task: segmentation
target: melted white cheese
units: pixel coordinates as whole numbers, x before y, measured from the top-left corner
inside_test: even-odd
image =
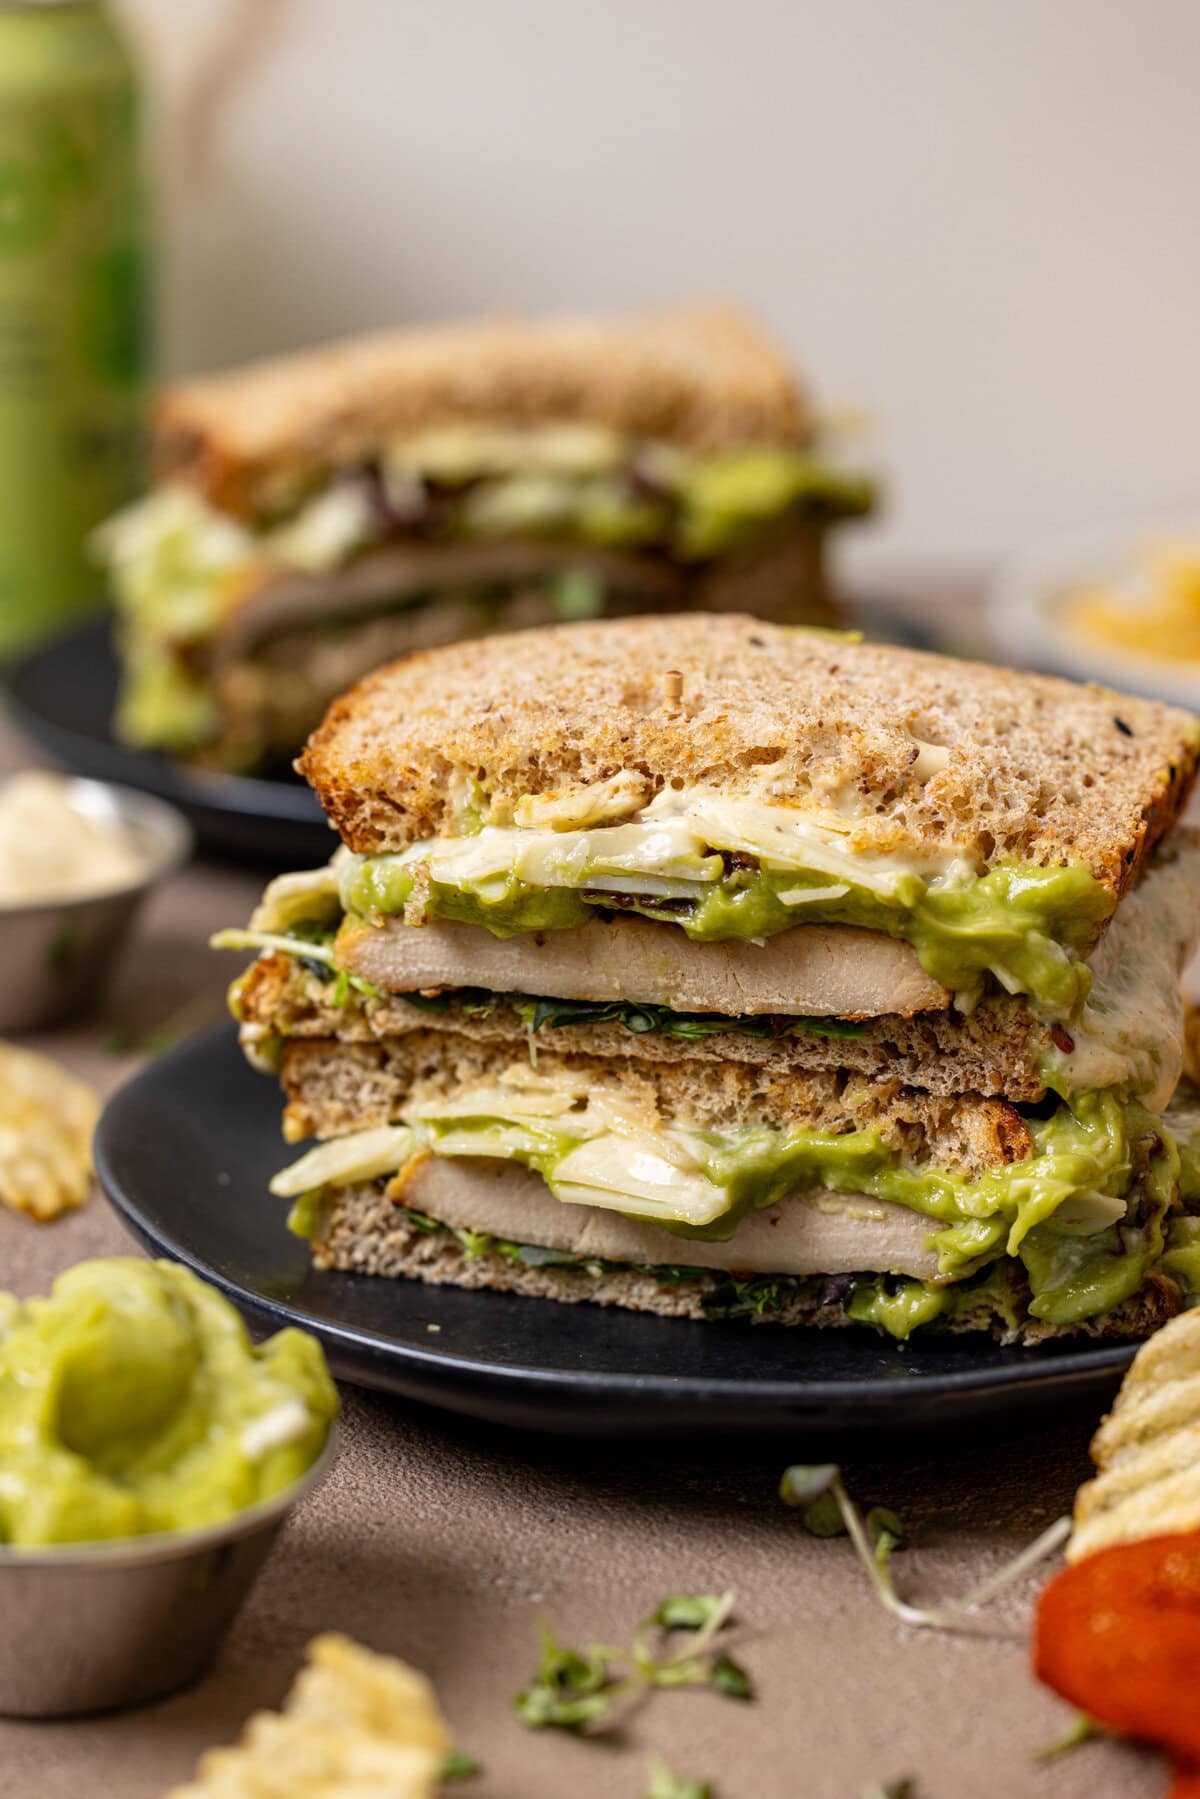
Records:
[[[598,785],[597,800],[609,822],[594,830],[570,828],[587,817],[585,788],[544,800],[529,795],[517,802],[514,815],[539,825],[488,825],[472,836],[431,838],[412,844],[394,858],[399,864],[426,864],[433,879],[445,885],[471,887],[515,877],[537,887],[634,884],[627,889],[697,898],[725,872],[719,851],[752,855],[768,872],[825,873],[833,886],[854,884],[885,898],[894,897],[906,878],[945,886],[962,883],[979,872],[979,865],[958,851],[873,850],[853,846],[851,823],[833,811],[727,798],[709,788],[667,789],[625,822],[614,822],[640,798],[635,787],[618,778]],[[789,900],[806,904],[815,896],[798,888]],[[671,885],[647,888],[646,879]]]

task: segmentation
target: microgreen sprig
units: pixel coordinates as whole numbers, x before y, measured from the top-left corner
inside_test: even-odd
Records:
[[[1062,1546],[1070,1532],[1070,1519],[1058,1520],[1000,1570],[959,1599],[941,1607],[921,1608],[902,1600],[896,1592],[890,1566],[891,1555],[904,1545],[904,1528],[897,1516],[885,1508],[873,1508],[864,1518],[846,1490],[837,1464],[799,1465],[786,1469],[780,1481],[780,1496],[787,1505],[803,1508],[803,1522],[810,1533],[820,1536],[847,1534],[883,1606],[913,1628],[942,1628],[955,1623],[984,1604]]]
[[[1050,1761],[1105,1733],[1102,1726],[1084,1712],[1078,1712],[1072,1724],[1061,1737],[1031,1751],[1031,1759],[1040,1762]]]
[[[531,1728],[555,1728],[578,1732],[601,1726],[621,1703],[659,1688],[707,1686],[727,1697],[746,1701],[754,1696],[749,1675],[717,1642],[731,1618],[736,1596],[728,1591],[720,1595],[676,1594],[663,1599],[653,1614],[638,1625],[629,1650],[592,1643],[578,1650],[559,1643],[547,1618],[539,1618],[539,1662],[532,1682],[515,1697],[514,1706],[518,1717]],[[661,1653],[660,1636],[686,1632],[688,1640],[667,1654]]]

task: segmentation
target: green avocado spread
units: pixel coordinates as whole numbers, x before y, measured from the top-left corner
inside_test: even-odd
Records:
[[[255,1347],[235,1310],[212,1288],[173,1263],[117,1258],[80,1263],[57,1278],[50,1296],[23,1301],[0,1295],[0,1543],[29,1548],[211,1526],[288,1488],[317,1460],[337,1410],[337,1396],[316,1339],[290,1328]]]
[[[693,941],[757,940],[808,924],[856,925],[908,941],[929,975],[951,991],[969,991],[990,971],[1008,991],[1025,993],[1052,1013],[1068,1013],[1088,991],[1089,971],[1078,955],[1114,907],[1113,895],[1085,868],[1006,863],[951,885],[904,875],[887,898],[849,882],[830,883],[828,875],[812,870],[782,874],[741,867],[706,885],[702,898],[679,900],[609,891],[600,872],[579,871],[580,885],[535,886],[514,876],[451,885],[434,879],[419,885],[423,918],[479,925],[498,937],[578,927],[601,910],[625,910],[680,927]],[[350,924],[404,913],[418,889],[417,870],[412,860],[385,855],[352,857],[339,874],[339,890]],[[779,895],[807,888],[822,890],[828,897],[788,906]]]

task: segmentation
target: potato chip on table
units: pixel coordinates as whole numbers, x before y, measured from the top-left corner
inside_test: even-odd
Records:
[[[212,1750],[203,1757],[196,1781],[171,1790],[166,1799],[345,1799],[368,1792],[375,1799],[435,1799],[451,1743],[429,1681],[396,1658],[369,1651],[343,1636],[325,1633],[309,1644],[307,1665],[298,1676],[279,1713],[259,1713],[250,1719],[237,1746]]]
[[[0,1203],[45,1222],[84,1204],[92,1186],[91,1140],[101,1108],[93,1090],[47,1057],[0,1042]]]

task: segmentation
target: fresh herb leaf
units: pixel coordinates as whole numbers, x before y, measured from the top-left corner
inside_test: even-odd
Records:
[[[496,1240],[487,1233],[474,1231],[461,1227],[453,1227],[453,1233],[462,1246],[468,1260],[478,1260],[491,1251]]]
[[[745,1669],[726,1653],[721,1653],[712,1664],[711,1678],[713,1687],[724,1696],[745,1701],[751,1701],[755,1696],[751,1680]]]
[[[410,1225],[422,1234],[446,1234],[449,1229],[439,1221],[432,1219],[428,1215],[402,1207],[396,1207]]]
[[[790,1506],[802,1508],[804,1528],[814,1536],[826,1538],[844,1534],[846,1529],[838,1499],[832,1488],[839,1476],[836,1464],[811,1465],[795,1465],[785,1470],[780,1482],[780,1497]]]
[[[655,1032],[688,1040],[733,1032],[758,1038],[777,1039],[803,1033],[854,1039],[862,1034],[866,1024],[832,1018],[813,1018],[788,1015],[727,1015],[679,1012],[663,1006],[631,1002],[597,1002],[496,992],[480,988],[457,988],[430,994],[411,992],[403,995],[406,1002],[420,1009],[442,1013],[457,1009],[466,1017],[486,1017],[503,1008],[512,1008],[530,1034],[578,1025],[621,1024],[634,1035]]]
[[[651,1757],[647,1766],[648,1784],[645,1790],[644,1799],[712,1799],[713,1789],[710,1783],[674,1774],[660,1757]]]
[[[725,1596],[680,1594],[664,1597],[653,1616],[653,1623],[666,1630],[700,1630],[709,1626],[713,1618],[726,1605]]]
[[[728,1697],[744,1700],[754,1697],[749,1675],[723,1650],[717,1650],[717,1639],[733,1613],[734,1595],[731,1591],[719,1596],[678,1594],[669,1596],[637,1628],[629,1651],[593,1644],[580,1651],[559,1645],[547,1620],[539,1620],[540,1659],[533,1679],[513,1702],[518,1717],[531,1728],[558,1728],[576,1732],[601,1724],[621,1701],[651,1689],[706,1685]],[[675,1652],[664,1656],[655,1639],[663,1632],[687,1632],[687,1641]]]
[[[839,1473],[837,1464],[816,1464],[812,1465],[793,1465],[784,1470],[779,1487],[780,1498],[790,1506],[807,1506],[829,1492]]]
[[[884,1507],[873,1507],[867,1514],[865,1522],[868,1539],[872,1547],[877,1563],[884,1565],[892,1553],[904,1547],[906,1538],[905,1528],[895,1513]]]
[[[540,1656],[536,1673],[529,1686],[517,1695],[513,1705],[520,1720],[531,1728],[556,1728],[575,1731],[606,1716],[620,1687],[610,1676],[605,1656],[595,1645],[582,1652],[559,1645],[546,1618],[539,1619]]]
[[[805,1529],[810,1535],[826,1539],[846,1534],[846,1524],[836,1495],[832,1491],[821,1495],[803,1511],[802,1522]]]
[[[527,997],[519,995],[490,996],[491,1000],[512,1005],[528,1029],[559,1028],[575,1024],[619,1023],[635,1035],[654,1031],[688,1040],[733,1032],[760,1038],[780,1038],[803,1032],[836,1037],[858,1037],[866,1028],[864,1024],[839,1019],[798,1017],[790,1015],[727,1015],[679,1012],[663,1006],[628,1002],[597,1002]]]
[[[746,1279],[724,1274],[713,1289],[700,1298],[704,1318],[715,1320],[757,1316],[776,1311],[798,1294],[805,1284],[804,1277],[780,1276],[757,1276]],[[693,1279],[704,1271],[686,1270],[686,1276]],[[656,1276],[661,1279],[662,1275],[656,1270]]]
[[[441,1772],[441,1782],[449,1782],[473,1778],[481,1773],[481,1765],[477,1759],[461,1749],[451,1749],[444,1760]]]

